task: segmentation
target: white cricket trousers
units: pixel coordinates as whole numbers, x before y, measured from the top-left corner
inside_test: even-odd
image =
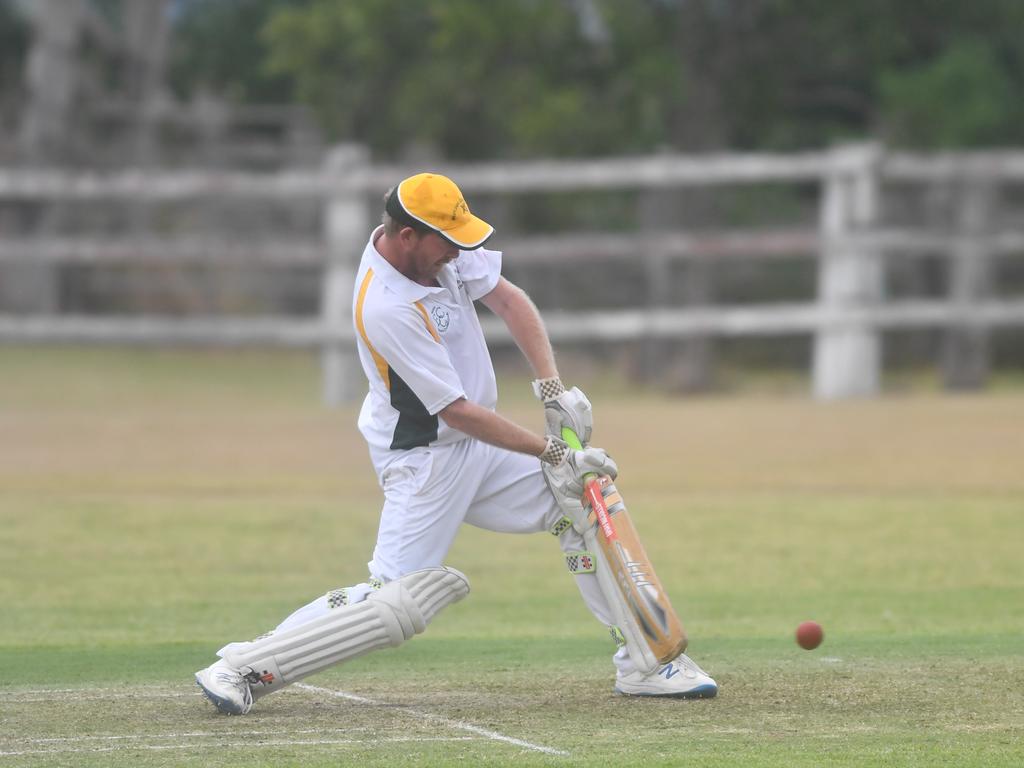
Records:
[[[461,524],[465,523],[491,531],[517,534],[548,532],[563,516],[546,484],[538,458],[508,451],[471,438],[451,444],[414,450],[386,466],[379,477],[385,496],[373,559],[368,563],[370,574],[385,581],[422,568],[443,565]],[[607,626],[614,623],[594,574],[582,574],[574,577],[586,604],[600,622]],[[578,551],[584,548],[583,537],[572,528],[558,537],[562,551]]]
[[[374,554],[368,565],[371,576],[388,582],[414,570],[442,565],[462,523],[466,523],[491,531],[510,533],[547,532],[563,516],[544,480],[539,459],[493,446],[470,438],[451,444],[410,450],[380,470],[379,479],[385,496]],[[595,574],[580,574],[573,577],[588,608],[605,627],[615,624]],[[326,597],[321,597],[289,616],[277,629],[292,627],[323,615],[329,610]],[[563,552],[584,550],[583,537],[570,527],[557,538]],[[372,589],[366,583],[348,589],[351,602],[361,601]],[[538,545],[551,546],[545,540]],[[626,659],[616,658],[617,665]]]

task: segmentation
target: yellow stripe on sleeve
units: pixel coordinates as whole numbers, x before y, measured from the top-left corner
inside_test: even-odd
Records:
[[[384,382],[385,386],[390,390],[389,366],[385,359],[379,354],[369,340],[365,328],[363,320],[363,310],[366,294],[369,286],[372,281],[374,274],[372,269],[368,269],[363,281],[360,287],[356,305],[356,311],[355,315],[357,328],[362,339],[366,345]]]
[[[415,305],[419,311],[429,332],[437,343],[441,343],[441,341],[438,333],[429,317],[428,313],[422,303],[417,301]]]

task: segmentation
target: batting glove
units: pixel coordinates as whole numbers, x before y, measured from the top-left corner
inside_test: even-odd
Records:
[[[584,491],[584,475],[591,473],[598,475],[607,475],[613,479],[617,478],[617,466],[603,449],[590,447],[579,450],[573,450],[562,440],[549,435],[547,447],[539,457],[543,463],[542,467],[549,486],[557,498],[566,498],[578,502]]]
[[[583,392],[576,387],[567,391],[558,376],[532,381],[533,392],[544,403],[547,434],[561,438],[563,427],[569,427],[577,436],[585,447],[590,441],[593,426],[592,405]]]

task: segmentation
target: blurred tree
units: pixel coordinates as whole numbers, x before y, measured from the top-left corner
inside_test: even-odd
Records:
[[[22,68],[29,43],[29,29],[26,21],[9,0],[0,0],[0,91],[5,93],[23,79]]]
[[[23,94],[23,70],[29,46],[29,28],[27,23],[8,0],[0,0],[0,162],[9,162],[16,153],[17,114]]]
[[[287,6],[295,7],[303,4],[301,0],[176,0],[174,7],[175,34],[172,46],[170,68],[171,86],[178,95],[190,95],[199,90],[210,90],[239,103],[271,104],[290,101],[292,94],[288,78],[270,73],[266,65],[268,52],[260,34],[268,18],[275,10]]]
[[[996,53],[987,42],[970,40],[955,43],[932,61],[909,70],[886,72],[881,77],[881,108],[887,123],[887,134],[892,143],[932,149],[999,144],[1024,138],[1020,128],[1021,101],[1009,76],[996,59]]]
[[[1020,142],[1021,128],[1007,117],[1024,101],[1024,4],[1015,0],[902,0],[859,0],[853,3],[822,3],[815,0],[752,0],[745,2],[703,2],[705,8],[728,6],[725,23],[704,28],[714,50],[731,50],[736,58],[720,68],[719,87],[727,94],[724,123],[732,130],[730,145],[741,148],[796,149],[823,145],[846,138],[877,134],[914,147],[935,145],[934,131],[944,132],[941,141],[975,143],[979,141]],[[961,124],[948,132],[930,122],[951,119]],[[964,99],[973,100],[970,116],[955,114]],[[1001,117],[992,114],[995,100],[1006,98]],[[978,97],[959,89],[979,87],[984,93]]]
[[[302,101],[311,107],[333,139],[368,143],[378,156],[391,156],[423,143],[453,158],[579,155],[651,151],[666,146],[689,152],[717,148],[792,150],[826,145],[846,139],[878,134],[908,146],[950,146],[1022,142],[1024,135],[1024,4],[1018,0],[858,0],[849,4],[810,0],[417,0],[177,0],[177,39],[173,71],[179,93],[205,87],[243,102]]]
[[[678,72],[661,17],[669,11],[662,2],[606,3],[606,27],[601,26],[593,5],[545,0],[436,0],[412,4],[398,0],[365,0],[357,4],[315,0],[303,6],[284,8],[275,13],[266,30],[272,71],[292,77],[299,97],[314,107],[334,136],[366,141],[379,153],[392,154],[411,142],[428,142],[453,158],[561,153],[575,155],[646,149],[666,139],[667,112],[681,96]],[[602,28],[616,30],[611,40],[603,37]]]

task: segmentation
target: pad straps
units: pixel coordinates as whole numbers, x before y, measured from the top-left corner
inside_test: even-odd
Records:
[[[569,572],[575,575],[590,573],[594,573],[596,569],[596,565],[594,557],[592,553],[587,551],[572,551],[565,553],[565,560]]]
[[[564,516],[554,524],[549,530],[550,533],[555,536],[559,536],[567,530],[572,527],[573,523],[570,517]]]

